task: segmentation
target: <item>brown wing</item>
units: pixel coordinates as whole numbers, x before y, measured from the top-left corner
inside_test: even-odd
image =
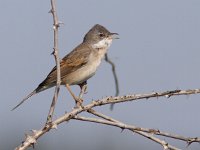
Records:
[[[82,43],[62,59],[60,63],[61,76],[61,80],[67,75],[70,73],[75,71],[88,62],[88,59],[91,52],[91,48],[87,45],[84,43]],[[51,85],[56,83],[57,77],[57,71],[56,66],[55,66],[48,75],[46,79],[39,85],[39,87],[46,86],[51,86]]]

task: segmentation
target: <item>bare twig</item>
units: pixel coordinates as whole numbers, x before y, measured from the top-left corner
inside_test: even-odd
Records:
[[[124,129],[131,129],[135,131],[140,131],[148,133],[157,135],[166,137],[175,139],[187,142],[189,144],[193,143],[194,142],[200,142],[200,138],[194,137],[196,138],[192,137],[186,137],[178,135],[165,132],[155,129],[151,129],[143,128],[132,125],[125,124],[108,116],[107,116],[92,109],[89,109],[88,112],[96,116],[104,119],[108,121],[114,122],[115,124],[112,124],[112,123],[109,125],[117,126],[115,125],[117,123],[120,124],[121,128]],[[105,123],[101,122],[103,121],[98,122],[98,120],[94,120],[90,122],[93,122],[105,124],[107,124],[107,122]],[[118,126],[119,128],[119,125]]]
[[[109,97],[98,100],[93,101],[87,105],[74,109],[70,112],[65,114],[51,123],[52,124],[46,124],[44,128],[41,129],[33,132],[32,135],[26,136],[25,140],[24,141],[20,146],[15,149],[17,150],[23,150],[36,143],[36,140],[46,133],[52,129],[56,128],[57,126],[58,125],[66,121],[68,121],[72,119],[75,116],[81,113],[82,112],[87,111],[94,107],[108,104],[115,103],[125,102],[143,99],[155,98],[163,96],[165,96],[168,98],[172,96],[183,95],[187,95],[200,93],[200,89],[196,89],[192,90],[178,90],[162,92],[159,93],[155,92],[147,94],[137,94],[129,95],[114,97]],[[151,137],[146,133],[145,132],[143,136],[144,136],[151,139]],[[194,138],[192,142],[189,143],[191,143],[195,141],[195,139],[197,139],[198,142],[200,138]],[[157,143],[156,139],[153,139],[151,140],[155,140]],[[165,143],[161,144],[163,145],[167,144]],[[140,134],[142,133],[137,133]]]
[[[116,122],[118,121],[110,117],[98,112],[93,109],[88,109],[90,110],[86,111],[96,116],[104,119],[112,122]]]
[[[105,54],[105,61],[109,63],[112,67],[112,71],[114,78],[115,83],[115,87],[116,91],[115,96],[118,96],[119,94],[119,86],[118,79],[115,68],[115,64],[112,62],[108,56],[108,54]],[[111,104],[110,107],[111,110],[113,110],[114,106],[114,104]]]
[[[110,59],[108,56],[108,54],[105,54],[105,61],[109,63],[112,67],[113,77],[114,75],[115,87],[116,91],[115,96],[118,96],[119,94],[119,87],[118,78],[116,72],[115,65]]]
[[[121,122],[117,121],[116,120],[112,122],[113,121],[107,121],[105,120],[93,118],[84,117],[80,116],[75,116],[74,119],[83,121],[92,122],[103,124],[109,125],[121,128],[122,130],[127,129],[132,131],[133,132],[141,135],[148,138],[148,139],[152,140],[157,143],[158,143],[162,146],[163,146],[164,149],[175,150],[179,150],[179,149],[158,138],[154,137],[153,134],[149,134],[142,132],[142,129],[141,128],[137,128],[133,126],[127,125]],[[108,116],[109,120],[111,120],[109,119],[113,120],[109,117]]]
[[[60,88],[61,80],[60,75],[61,77],[60,72],[60,62],[58,46],[58,33],[59,23],[56,11],[56,5],[55,0],[51,0],[51,7],[52,7],[50,12],[52,13],[53,19],[54,38],[54,46],[53,50],[54,48],[53,54],[55,59],[57,72],[57,81],[54,94],[52,102],[50,108],[46,123],[50,123],[52,120],[53,115],[55,107],[57,101]]]

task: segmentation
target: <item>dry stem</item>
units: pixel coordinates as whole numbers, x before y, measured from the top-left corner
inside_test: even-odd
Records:
[[[53,19],[54,38],[54,48],[53,48],[54,50],[52,54],[53,54],[55,59],[57,72],[57,80],[54,94],[52,102],[50,108],[46,123],[50,123],[52,120],[53,115],[56,104],[57,101],[60,88],[61,81],[60,68],[60,62],[58,46],[58,32],[59,24],[57,15],[56,11],[56,7],[55,0],[51,0],[51,7],[52,7],[50,12],[52,13]]]
[[[83,107],[81,107],[74,109],[70,112],[65,114],[54,121],[50,124],[46,124],[45,127],[39,130],[34,130],[34,132],[30,135],[26,136],[25,140],[24,141],[20,146],[15,149],[19,150],[24,150],[30,146],[35,144],[37,139],[52,129],[58,128],[57,127],[57,125],[70,120],[82,112],[86,111],[86,112],[91,110],[91,108],[93,108],[97,106],[105,105],[113,103],[118,103],[132,101],[146,99],[146,100],[150,100],[150,98],[157,98],[163,96],[167,97],[168,98],[172,96],[185,95],[195,94],[200,93],[200,89],[195,89],[193,90],[178,90],[162,92],[158,93],[159,92],[155,92],[147,94],[137,94],[129,95],[114,97],[110,97],[104,98],[100,100],[96,100],[91,102]],[[152,140],[158,143],[159,142],[155,139],[156,138],[151,136],[147,133],[140,133],[140,131],[135,131],[137,130],[133,131],[136,132],[141,135],[141,134],[147,138]],[[197,142],[199,142],[200,140],[199,138],[190,138],[191,141],[188,141],[188,143]],[[162,144],[166,149],[166,145],[170,145],[165,142],[163,142]],[[165,135],[163,134],[162,136],[170,137],[170,135]],[[159,136],[159,132],[155,132],[154,134],[158,134]],[[153,130],[151,131],[155,131],[157,130]]]

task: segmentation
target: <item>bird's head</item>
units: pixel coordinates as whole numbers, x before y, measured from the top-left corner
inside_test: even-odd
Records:
[[[93,48],[108,48],[111,44],[113,39],[118,39],[118,33],[112,33],[109,31],[104,27],[101,25],[97,24],[91,28],[85,36],[83,42],[86,42],[92,45]]]

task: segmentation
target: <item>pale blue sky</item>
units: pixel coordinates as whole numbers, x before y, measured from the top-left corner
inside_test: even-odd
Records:
[[[200,0],[126,0],[122,1],[118,0],[85,0],[63,1],[57,0],[57,8],[60,21],[64,22],[59,31],[59,43],[60,57],[63,57],[82,41],[84,34],[96,23],[102,24],[112,32],[116,32],[120,34],[120,39],[113,42],[108,54],[115,63],[120,85],[120,95],[138,93],[145,93],[155,91],[162,91],[178,89],[189,89],[200,88],[200,73],[199,69],[200,59]],[[34,96],[27,102],[15,111],[10,111],[20,100],[35,88],[46,76],[54,65],[54,59],[51,55],[53,44],[52,16],[48,12],[50,9],[50,0],[22,0],[18,1],[10,0],[0,1],[0,16],[1,20],[0,29],[1,53],[0,57],[1,79],[1,94],[0,119],[0,149],[8,150],[13,149],[24,139],[24,134],[29,132],[30,129],[40,129],[46,120],[46,118],[53,95],[53,88]],[[200,113],[200,95],[188,96],[171,97],[170,99],[162,98],[146,101],[131,102],[115,105],[115,110],[111,113],[108,106],[98,109],[99,111],[111,116],[126,123],[148,128],[153,128],[182,135],[194,137],[200,136],[200,122],[198,114]],[[35,150],[56,150],[54,149],[65,150],[67,149],[74,150],[86,149],[91,150],[104,150],[155,149],[162,149],[160,146],[144,138],[126,131],[122,132],[117,128],[94,124],[75,121],[70,121],[59,126],[57,131],[52,131],[39,140]],[[89,103],[93,99],[97,99],[114,94],[115,90],[113,78],[110,66],[104,61],[95,76],[88,81],[88,93],[84,97],[85,103]],[[56,110],[55,119],[66,111],[70,111],[74,104],[66,89],[62,86]],[[167,141],[176,146],[183,149],[187,149],[185,143],[181,142],[177,142],[164,138]],[[195,150],[200,148],[199,144],[192,144],[190,149]],[[79,93],[79,88],[75,86],[72,88],[75,93]]]

